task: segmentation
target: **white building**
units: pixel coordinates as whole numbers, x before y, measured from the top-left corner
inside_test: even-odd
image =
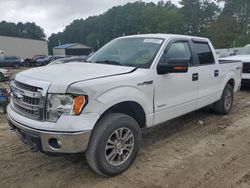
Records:
[[[29,58],[31,58],[36,55],[48,55],[48,42],[43,40],[38,40],[21,38],[4,36],[0,36],[0,51],[1,51],[7,56],[15,56],[20,57],[24,59]]]

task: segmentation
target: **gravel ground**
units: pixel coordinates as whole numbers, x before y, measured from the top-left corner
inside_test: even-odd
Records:
[[[233,111],[227,116],[218,116],[207,110],[202,110],[194,112],[145,131],[142,148],[134,164],[124,174],[111,178],[105,178],[98,175],[90,169],[85,160],[84,154],[71,155],[62,157],[50,157],[38,152],[31,152],[30,149],[21,143],[13,132],[10,132],[6,120],[6,115],[0,115],[0,187],[23,187],[27,188],[32,187],[94,187],[107,188],[112,187],[116,188],[121,187],[132,187],[136,188],[145,187],[151,188],[153,187],[190,188],[202,187],[221,188],[250,188],[250,182],[250,89],[244,89],[236,94]]]

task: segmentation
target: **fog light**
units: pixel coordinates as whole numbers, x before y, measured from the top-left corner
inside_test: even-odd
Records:
[[[51,140],[50,138],[48,142],[50,146],[51,147],[54,149],[58,149],[61,148],[61,141],[55,138],[51,138]]]

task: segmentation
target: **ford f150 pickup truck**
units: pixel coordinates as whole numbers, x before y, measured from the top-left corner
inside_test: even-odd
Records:
[[[143,128],[150,127],[201,108],[212,104],[215,112],[224,115],[229,113],[232,107],[234,93],[240,88],[242,69],[242,62],[224,61],[219,63],[215,55],[215,51],[209,39],[189,36],[161,34],[146,34],[121,37],[113,40],[104,46],[88,59],[86,63],[72,63],[43,67],[27,70],[18,74],[11,83],[11,102],[7,109],[9,124],[23,142],[45,153],[75,153],[84,152],[88,163],[97,173],[107,176],[113,176],[124,172],[132,163],[136,157],[140,147]]]
[[[243,48],[239,50],[235,56],[231,56],[224,58],[220,58],[220,60],[228,60],[241,61],[243,62],[243,66],[242,83],[241,81],[242,86],[246,87],[250,87],[250,44],[243,47]]]

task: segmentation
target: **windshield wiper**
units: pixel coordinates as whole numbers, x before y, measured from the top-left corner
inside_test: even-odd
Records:
[[[108,64],[112,65],[116,65],[125,66],[119,62],[115,61],[107,60],[103,60],[105,61],[97,61],[94,63]]]

